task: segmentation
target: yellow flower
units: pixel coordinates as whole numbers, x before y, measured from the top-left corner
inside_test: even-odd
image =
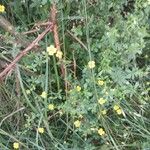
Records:
[[[47,51],[50,56],[54,55],[55,54],[57,50],[54,46],[55,45],[50,45],[50,47],[47,47]]]
[[[102,98],[101,97],[98,101],[99,104],[102,105],[107,102],[106,101],[106,100]]]
[[[78,92],[81,91],[81,87],[79,86],[77,86],[76,89]]]
[[[104,110],[100,112],[104,115],[106,115],[107,111],[105,110]]]
[[[59,50],[58,52],[57,50],[56,57],[58,57],[60,59],[62,59],[63,53]]]
[[[105,135],[105,130],[104,132],[103,128],[99,128],[101,129],[98,129],[98,134],[102,136],[103,135]]]
[[[116,114],[121,115],[122,113],[122,111],[123,110],[119,109],[115,111],[118,113]]]
[[[32,92],[30,90],[26,90],[26,93],[29,94]]]
[[[53,104],[49,104],[48,107],[49,110],[54,110],[54,105]]]
[[[42,98],[46,98],[47,96],[47,94],[44,90],[41,95]]]
[[[80,127],[81,123],[81,121],[77,120],[74,122],[75,127],[78,128]]]
[[[121,108],[117,105],[114,105],[113,109],[116,111]]]
[[[5,7],[2,5],[0,5],[0,12],[4,13],[3,12],[5,11]]]
[[[15,149],[19,149],[19,143],[15,142],[13,144],[13,148]]]
[[[91,69],[95,67],[95,61],[89,61],[88,63],[88,67]]]
[[[104,85],[104,81],[102,80],[98,80],[98,85]]]
[[[38,128],[38,132],[40,133],[44,133],[44,128],[40,128],[42,127]]]

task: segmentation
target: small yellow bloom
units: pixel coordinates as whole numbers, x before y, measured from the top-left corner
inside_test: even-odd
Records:
[[[121,108],[117,105],[114,105],[113,109],[116,111]]]
[[[78,128],[80,127],[81,123],[81,121],[77,120],[74,122],[75,127]]]
[[[54,46],[55,45],[49,45],[51,46],[47,47],[47,51],[50,56],[54,55],[55,54],[57,50]]]
[[[98,85],[102,85],[100,86],[104,85],[104,81],[102,80],[98,80]]]
[[[15,149],[19,149],[19,143],[15,142],[13,144],[13,148]]]
[[[5,11],[5,7],[2,5],[0,5],[0,12],[4,13],[3,12]]]
[[[81,87],[79,86],[77,86],[76,89],[78,92],[81,91]]]
[[[102,98],[101,97],[98,101],[99,104],[102,105],[107,102],[106,101],[106,100]]]
[[[48,107],[49,110],[54,110],[54,105],[53,104],[49,104]]]
[[[40,128],[42,127],[38,128],[38,132],[40,133],[44,133],[44,128]]]
[[[104,115],[106,115],[107,111],[105,110],[104,110],[100,112]]]
[[[26,90],[26,93],[29,94],[32,92],[30,90]]]
[[[95,61],[89,61],[88,63],[88,67],[91,69],[95,67]]]
[[[57,50],[56,57],[58,57],[60,59],[62,59],[63,53],[59,50],[58,52]]]
[[[46,98],[47,96],[47,94],[44,90],[41,95],[42,98]]]
[[[121,115],[122,113],[122,111],[123,110],[119,109],[115,111],[118,113],[116,114]]]
[[[98,129],[98,134],[102,136],[103,135],[105,135],[105,130],[104,132],[103,128],[99,128],[101,129]]]

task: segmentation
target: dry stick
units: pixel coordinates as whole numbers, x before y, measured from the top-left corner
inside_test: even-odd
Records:
[[[32,48],[36,46],[41,39],[50,31],[52,31],[53,26],[51,25],[52,26],[48,26],[35,40],[26,48],[20,53],[19,53],[13,61],[0,73],[0,78],[1,80],[3,76],[4,77],[15,65],[21,58],[29,52]]]
[[[59,37],[58,33],[57,18],[56,19],[57,15],[57,11],[55,3],[54,3],[51,8],[51,20],[54,25],[53,31],[53,35],[56,48],[58,51],[61,51]],[[61,66],[61,71],[63,78],[64,76],[65,86],[65,90],[67,91],[68,84],[67,83],[65,77],[66,79],[66,68],[64,64],[62,63]],[[61,59],[60,59],[59,59],[61,63],[62,61]]]
[[[21,44],[22,46],[27,47],[29,43],[30,42],[26,40],[28,39],[25,39],[22,35],[15,31],[15,27],[6,19],[1,15],[0,16],[0,27],[2,27],[5,31],[10,33],[11,34],[15,36],[15,39],[17,39],[17,42]]]
[[[13,112],[7,116],[2,119],[0,123],[0,128],[2,124],[7,118],[8,118],[12,116],[20,111],[24,110],[25,108],[26,107],[22,107],[17,110]]]
[[[72,33],[68,30],[67,29],[67,33],[77,41],[87,52],[88,50],[88,49],[82,41]]]

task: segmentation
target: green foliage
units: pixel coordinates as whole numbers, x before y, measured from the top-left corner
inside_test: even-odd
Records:
[[[50,149],[77,149],[93,150],[104,149],[109,150],[114,149],[118,150],[137,149],[145,150],[149,148],[150,138],[150,127],[149,117],[150,113],[149,100],[150,82],[148,77],[150,69],[149,64],[149,28],[150,2],[139,0],[121,0],[117,1],[113,0],[75,0],[61,0],[55,1],[45,0],[19,1],[21,0],[11,1],[2,1],[6,8],[6,13],[1,15],[7,16],[16,27],[18,31],[22,32],[30,30],[35,22],[39,22],[49,18],[49,13],[52,3],[55,2],[58,10],[58,18],[59,34],[61,45],[61,49],[63,53],[62,63],[55,56],[49,56],[45,49],[50,45],[54,45],[52,34],[48,34],[40,43],[41,48],[39,52],[31,52],[18,63],[15,72],[17,75],[20,87],[20,96],[15,96],[16,90],[15,74],[7,78],[6,82],[6,88],[11,91],[8,98],[4,97],[6,91],[1,94],[0,98],[3,97],[0,108],[0,119],[8,116],[11,112],[4,107],[4,99],[11,100],[7,104],[12,111],[24,106],[26,110],[12,115],[8,118],[16,121],[16,125],[11,125],[7,119],[1,123],[0,134],[0,149],[12,149],[12,144],[17,141],[20,145],[21,149],[35,149],[39,150]],[[14,58],[22,48],[12,43],[3,42],[4,51],[0,46],[0,56]],[[61,73],[61,63],[66,66],[66,75],[64,78]],[[37,33],[25,37],[32,41],[39,33]],[[95,67],[90,68],[88,62],[95,61]],[[43,134],[38,132],[39,127],[46,129]],[[49,109],[49,104],[53,105],[55,109]],[[11,35],[7,35],[0,31],[5,36],[11,37]],[[44,98],[42,92],[47,93]],[[104,133],[98,131],[103,128]],[[63,83],[69,84],[67,88]],[[16,107],[11,104],[16,102]],[[117,110],[114,106],[118,106]],[[78,125],[75,124],[78,120]]]

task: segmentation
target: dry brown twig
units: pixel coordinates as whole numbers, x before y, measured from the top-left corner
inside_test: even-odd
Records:
[[[15,65],[20,59],[24,56],[33,48],[37,45],[38,45],[38,43],[50,30],[51,32],[53,28],[53,24],[50,25],[36,38],[32,43],[27,46],[27,48],[26,48],[16,56],[16,58],[3,70],[0,74],[0,80],[2,80],[2,79]]]
[[[51,8],[51,18],[50,18],[54,26],[53,29],[53,35],[56,49],[59,51],[61,51],[59,37],[58,31],[57,18],[57,9],[55,4],[54,2]],[[68,84],[66,80],[67,70],[66,71],[66,66],[63,64],[62,59],[59,59],[59,60],[61,63],[61,69],[62,77],[64,78],[65,84],[65,90],[68,91]]]

